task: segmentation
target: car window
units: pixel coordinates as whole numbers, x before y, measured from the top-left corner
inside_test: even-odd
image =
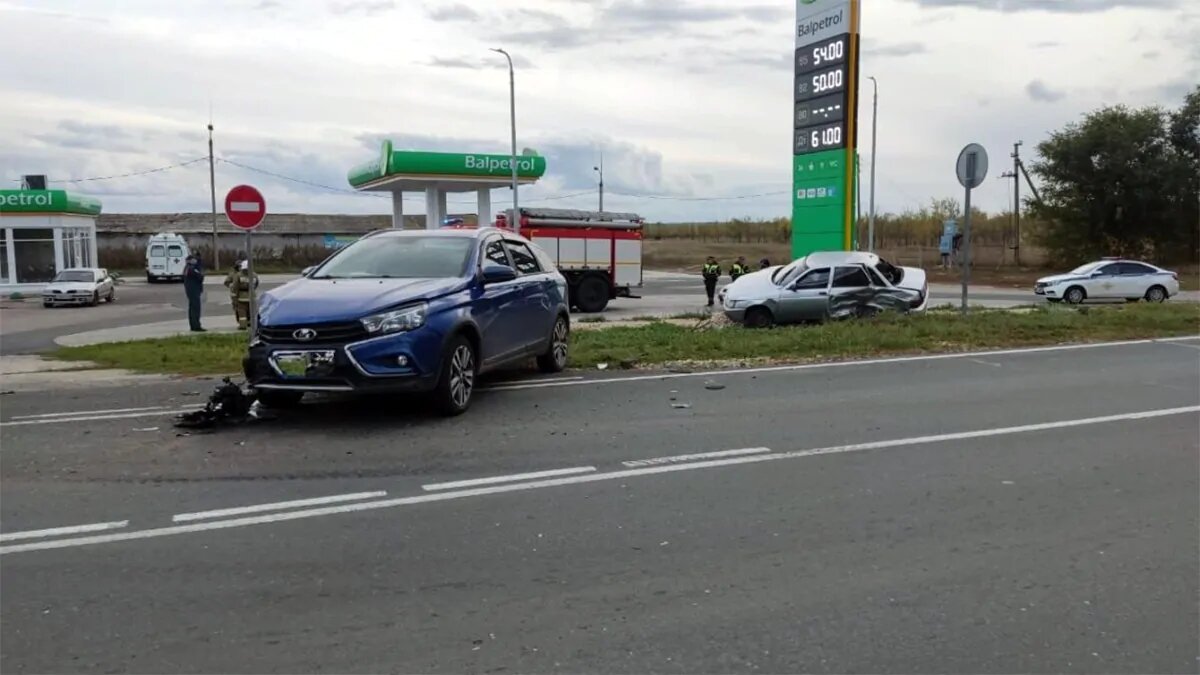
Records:
[[[779,286],[787,286],[807,270],[805,258],[801,258],[786,266],[781,267],[774,272],[771,280]]]
[[[900,283],[904,275],[903,270],[890,263],[882,258],[880,258],[877,265],[878,271],[890,281],[894,285]]]
[[[170,245],[167,249],[168,256],[175,257],[182,257],[184,253],[182,247],[178,245]]]
[[[873,286],[886,287],[888,284],[884,282],[884,281],[878,272],[869,266],[865,268],[870,278]]]
[[[830,274],[829,268],[818,268],[810,271],[798,280],[794,287],[796,290],[806,289],[822,289],[827,287]]]
[[[865,271],[861,267],[856,266],[852,267],[838,267],[836,269],[832,285],[836,288],[858,288],[870,286],[870,280]]]
[[[492,238],[485,244],[484,257],[488,260],[496,264],[510,266],[510,262],[501,242],[499,238]]]
[[[505,240],[504,244],[513,261],[514,267],[522,274],[539,274],[542,270],[536,258],[526,244],[517,241]]]
[[[160,257],[164,256],[164,247],[161,245],[155,245],[150,248],[150,256],[155,257]]]
[[[1113,275],[1120,274],[1121,269],[1121,265],[1117,263],[1113,263],[1102,267],[1097,270],[1100,273],[1106,275]]]
[[[394,278],[445,278],[462,276],[475,249],[475,240],[466,237],[377,235],[361,239],[343,248],[319,267],[309,278],[316,279]]]
[[[95,282],[94,272],[83,270],[75,270],[73,271],[66,271],[60,272],[53,278],[53,282]]]
[[[1141,275],[1154,274],[1155,270],[1145,265],[1138,263],[1120,263],[1121,275],[1139,276]]]

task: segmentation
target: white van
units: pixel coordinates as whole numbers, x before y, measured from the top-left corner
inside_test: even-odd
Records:
[[[161,280],[182,280],[187,258],[189,254],[189,248],[183,236],[173,233],[160,233],[151,236],[148,242],[146,252],[146,278],[148,283],[154,283]]]

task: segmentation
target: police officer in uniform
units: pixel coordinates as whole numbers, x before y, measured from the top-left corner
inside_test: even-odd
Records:
[[[721,274],[721,269],[716,259],[712,256],[708,256],[702,269],[702,273],[707,299],[707,306],[712,307],[714,303],[714,297],[717,283]]]
[[[750,269],[746,263],[744,256],[739,256],[735,262],[731,267],[730,275],[732,281],[736,281],[740,276],[749,273]]]

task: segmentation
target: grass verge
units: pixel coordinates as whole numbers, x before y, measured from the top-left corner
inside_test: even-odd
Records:
[[[1190,335],[1200,331],[1200,305],[1193,303],[1169,303],[1161,305],[1137,304],[1077,309],[1041,306],[1025,311],[977,310],[965,317],[949,312],[914,316],[884,315],[871,320],[839,321],[817,326],[782,327],[771,330],[747,330],[736,326],[718,330],[698,330],[661,321],[645,325],[573,333],[571,362],[573,367],[593,367],[598,363],[651,365],[684,361],[722,361],[756,359],[788,361],[875,356],[887,354],[922,353]],[[207,334],[58,349],[52,356],[60,359],[90,361],[102,367],[121,368],[140,372],[194,375],[238,372],[245,345],[245,334]]]

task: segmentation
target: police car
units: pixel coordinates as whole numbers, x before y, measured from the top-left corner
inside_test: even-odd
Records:
[[[1034,292],[1052,302],[1064,301],[1070,304],[1077,304],[1090,300],[1120,300],[1135,301],[1143,299],[1150,302],[1162,302],[1180,292],[1177,273],[1143,262],[1118,258],[1104,258],[1099,261],[1087,263],[1067,273],[1040,278],[1035,283]]]

